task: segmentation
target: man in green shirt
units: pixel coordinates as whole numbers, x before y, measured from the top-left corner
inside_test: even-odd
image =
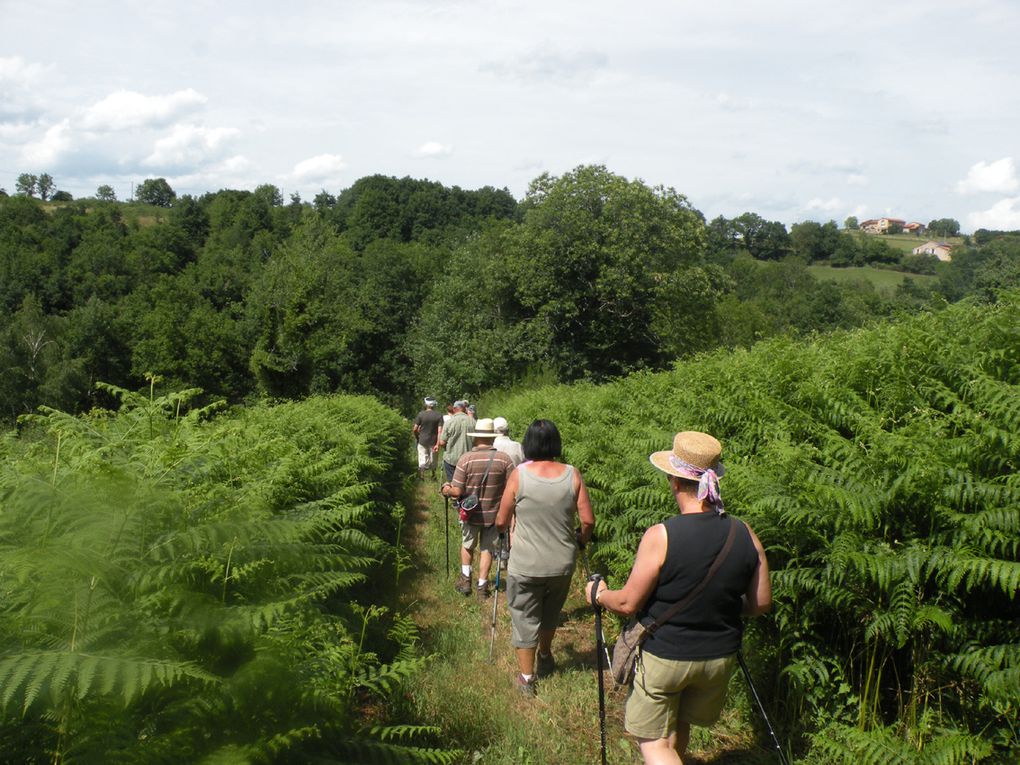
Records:
[[[453,416],[440,435],[439,444],[444,450],[443,465],[447,481],[451,481],[459,458],[472,448],[472,440],[467,436],[472,424],[465,411],[467,403],[463,400],[458,400],[453,403],[454,411]]]

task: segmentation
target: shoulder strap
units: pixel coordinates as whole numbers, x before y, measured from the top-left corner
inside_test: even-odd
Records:
[[[485,485],[495,456],[497,452],[494,446],[491,450],[490,456],[484,473],[480,483],[476,491],[474,492],[480,496]]]
[[[701,592],[717,571],[728,555],[735,541],[737,528],[740,522],[730,515],[730,528],[724,544],[700,583],[682,599],[673,605],[665,612],[651,625],[646,628],[647,632],[652,633],[657,630],[660,626],[689,605]]]

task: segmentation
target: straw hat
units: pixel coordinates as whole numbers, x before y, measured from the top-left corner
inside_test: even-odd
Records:
[[[690,480],[698,481],[705,470],[713,470],[718,475],[722,475],[723,471],[720,462],[722,447],[717,439],[706,433],[695,431],[686,431],[675,434],[672,450],[655,452],[648,457],[652,465],[665,473]]]
[[[497,434],[494,427],[494,421],[490,418],[482,418],[477,421],[475,425],[475,430],[467,433],[468,436],[475,438],[494,438]]]

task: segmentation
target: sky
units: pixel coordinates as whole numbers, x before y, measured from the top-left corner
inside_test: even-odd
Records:
[[[368,174],[424,178],[463,188],[504,187],[521,200],[531,181],[544,172],[559,176],[582,164],[602,164],[615,174],[678,190],[709,219],[749,212],[786,223],[894,216],[913,222],[955,217],[963,228],[1020,229],[1020,4],[1015,0],[918,0],[835,2],[728,0],[584,0],[348,0],[276,2],[0,0],[0,186],[13,194],[19,173],[46,173],[77,198],[108,184],[124,200],[143,179],[164,177],[179,195],[272,184],[309,202],[321,189],[336,194]]]

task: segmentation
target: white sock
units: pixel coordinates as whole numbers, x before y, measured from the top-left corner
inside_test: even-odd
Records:
[[[471,565],[469,564],[466,565],[462,564],[462,574],[465,576],[470,576],[471,574]]]
[[[487,583],[487,579],[479,579],[477,584],[479,588],[484,587]]]
[[[529,682],[534,678],[534,674],[527,674],[521,673],[522,678],[525,682]]]

